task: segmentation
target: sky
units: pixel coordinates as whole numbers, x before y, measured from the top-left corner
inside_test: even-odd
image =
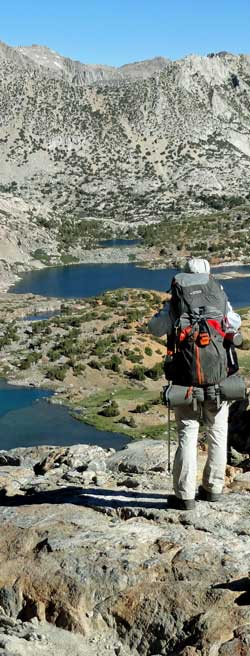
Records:
[[[237,54],[250,52],[250,0],[0,0],[0,39],[11,46],[39,44],[47,46],[63,55],[88,64],[95,63],[119,66],[123,64],[161,56],[172,59],[179,59],[189,54],[204,54],[226,50]]]

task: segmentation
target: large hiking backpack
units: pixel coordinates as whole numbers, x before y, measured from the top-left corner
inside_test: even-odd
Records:
[[[227,355],[224,344],[223,320],[226,314],[227,300],[225,293],[213,277],[206,274],[188,274],[182,273],[176,275],[172,282],[171,289],[172,298],[170,303],[171,313],[176,319],[173,333],[168,339],[168,349],[174,352],[172,367],[172,379],[175,384],[200,387],[217,384],[226,378],[228,374]]]

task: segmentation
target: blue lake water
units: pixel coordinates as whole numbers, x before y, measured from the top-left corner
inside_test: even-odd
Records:
[[[74,298],[96,296],[108,290],[126,287],[130,288],[153,289],[161,291],[169,290],[172,278],[177,271],[173,269],[150,270],[146,268],[137,267],[132,263],[128,264],[83,264],[43,269],[24,274],[22,278],[10,291],[17,293],[33,293],[51,297]],[[250,304],[250,278],[236,278],[221,281],[234,307],[242,307]],[[213,273],[220,273],[230,271],[229,267],[213,269]],[[250,266],[234,267],[239,271],[250,273]]]
[[[30,315],[26,315],[22,320],[27,321],[37,321],[46,320],[55,316],[57,316],[60,314],[60,310],[58,308],[58,310],[43,312],[38,313]]]
[[[32,388],[13,387],[0,382],[0,448],[12,448],[16,446],[25,446],[37,444],[54,444],[93,443],[107,447],[122,448],[129,440],[124,436],[95,429],[72,418],[65,407],[48,404],[41,398],[52,393]],[[50,268],[25,274],[20,282],[15,285],[11,291],[17,293],[25,293],[29,292],[52,297],[75,298],[95,296],[105,291],[125,287],[131,288],[152,289],[165,291],[169,289],[172,278],[176,272],[174,269],[158,270],[152,270],[137,267],[131,264],[83,264],[64,267]],[[250,278],[237,278],[221,281],[226,292],[231,302],[235,308],[250,305]],[[221,274],[231,270],[230,266],[212,270]],[[236,268],[244,273],[250,273],[250,266]],[[30,320],[42,318],[31,315]]]
[[[113,238],[115,239],[104,240],[99,242],[99,246],[106,248],[110,247],[115,248],[120,247],[124,247],[137,245],[141,243],[141,239],[137,238],[138,239],[125,239],[119,238],[121,239],[117,239]]]
[[[97,444],[106,448],[120,449],[131,440],[125,436],[117,433],[112,433],[105,431],[100,431],[71,417],[66,407],[58,405],[53,405],[43,399],[52,396],[52,391],[10,385],[0,380],[0,449],[8,449],[25,446],[40,445],[69,445],[77,443]]]

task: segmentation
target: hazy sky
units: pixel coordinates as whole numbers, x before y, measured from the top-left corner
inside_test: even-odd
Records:
[[[0,40],[12,45],[24,45],[39,44],[46,45],[62,54],[86,63],[100,63],[118,66],[125,63],[154,57],[160,55],[173,59],[177,59],[191,53],[204,54],[215,51],[227,50],[236,53],[250,53],[250,0],[66,0],[0,0]]]

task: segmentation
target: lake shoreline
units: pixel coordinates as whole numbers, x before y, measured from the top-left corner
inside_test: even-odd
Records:
[[[0,294],[11,293],[11,291],[23,278],[25,274],[34,272],[45,269],[49,270],[67,268],[73,266],[107,264],[133,264],[139,268],[144,268],[150,270],[162,270],[172,268],[176,268],[176,261],[170,258],[163,259],[159,258],[159,250],[155,247],[148,247],[141,244],[140,245],[116,247],[100,247],[84,251],[84,257],[80,257],[78,262],[56,263],[48,265],[39,261],[39,267],[35,266],[29,267],[24,271],[18,273],[12,269],[7,272],[7,277],[4,281],[4,272],[0,278]],[[237,267],[250,266],[250,262],[243,262],[239,260],[231,260],[210,265],[212,270],[227,267]],[[231,276],[229,272],[227,274],[223,274],[226,278],[243,277],[249,276],[234,271]],[[148,257],[150,250],[150,259]]]
[[[59,315],[33,323],[24,321],[27,306],[31,312],[36,301],[35,295],[9,294],[9,305],[1,309],[7,327],[15,317],[15,305],[22,319],[16,322],[17,330],[17,339],[3,348],[0,359],[1,377],[9,384],[20,388],[27,387],[54,394],[47,400],[50,405],[64,406],[77,422],[94,427],[99,431],[120,434],[132,439],[144,437],[164,438],[166,430],[166,407],[159,402],[161,388],[164,382],[161,371],[156,378],[145,375],[144,371],[151,370],[162,363],[166,349],[164,340],[156,339],[147,332],[146,327],[148,319],[157,309],[165,298],[165,293],[136,289],[123,289],[108,292],[95,297],[70,300],[63,306]],[[78,327],[72,343],[73,350],[79,339],[77,352],[64,352],[62,339],[66,338],[66,344],[74,326]],[[143,369],[143,377],[138,379],[130,375],[136,367]],[[110,416],[104,413],[113,400],[115,404],[115,414]],[[242,358],[247,361],[244,365],[249,369],[247,351],[242,351]],[[116,369],[112,369],[110,359],[114,356]],[[57,373],[65,369],[64,377],[57,378]],[[106,351],[97,351],[107,341]],[[32,360],[32,354],[37,351],[39,359]],[[28,357],[28,366],[21,366]],[[146,329],[141,331],[141,319]],[[127,310],[127,305],[130,309],[130,317]],[[56,358],[52,357],[56,349]]]

